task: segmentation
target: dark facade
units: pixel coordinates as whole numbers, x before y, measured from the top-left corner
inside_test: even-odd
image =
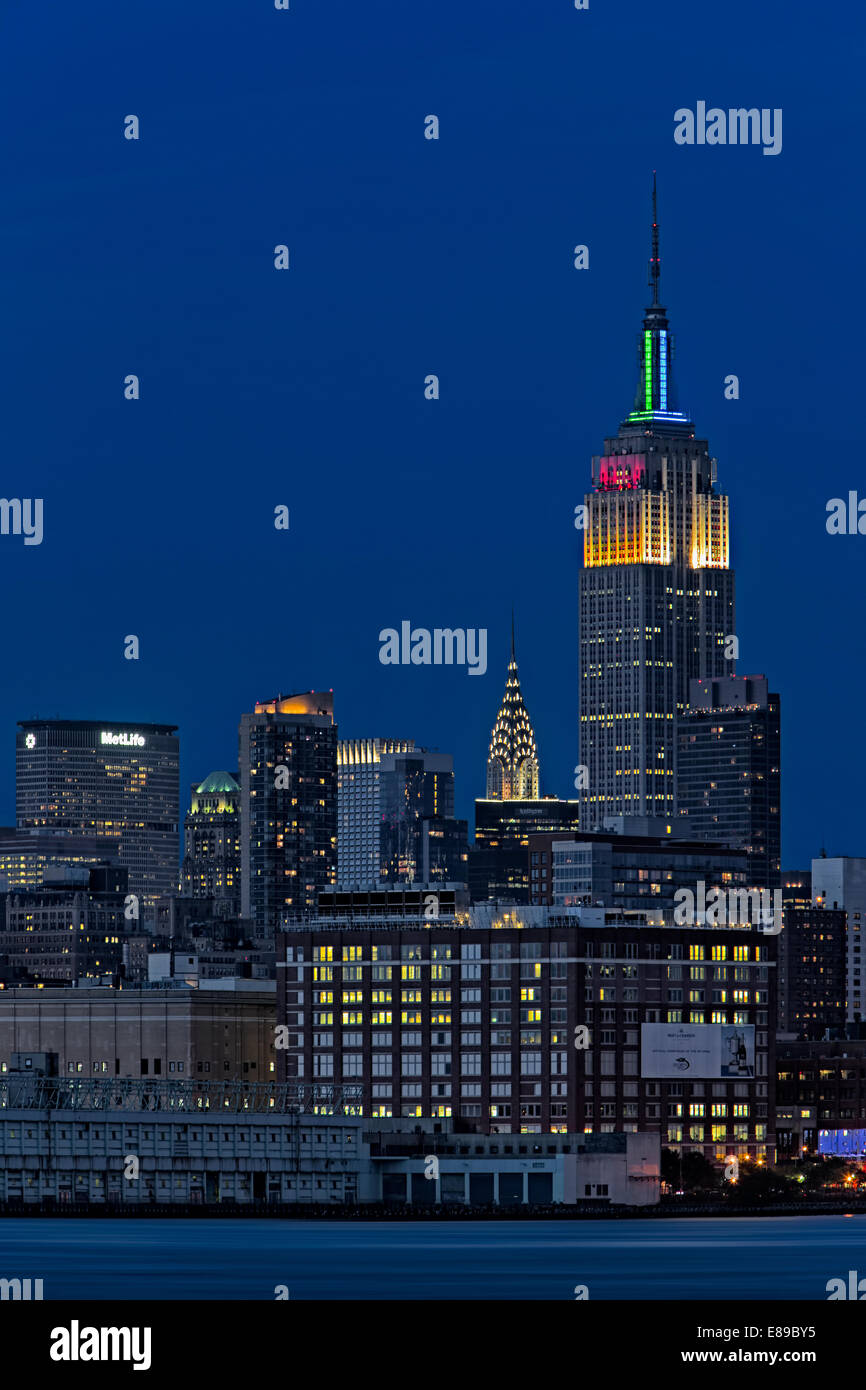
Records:
[[[48,870],[48,879],[40,888],[7,895],[5,903],[5,917],[0,935],[0,955],[7,980],[27,980],[37,983],[70,983],[75,980],[122,974],[124,940],[129,923],[124,914],[127,886],[127,871],[115,865]]]
[[[319,896],[319,915],[330,918],[379,918],[392,917],[402,920],[411,919],[428,921],[438,916],[448,919],[469,907],[468,892],[461,886],[438,887],[398,885],[348,891],[340,887],[323,890]]]
[[[553,906],[553,845],[565,841],[571,843],[574,839],[574,832],[566,831],[528,835],[528,849],[529,901],[531,905]]]
[[[778,1146],[781,1154],[793,1156],[804,1151],[813,1152],[817,1149],[819,1129],[866,1129],[866,1040],[843,1038],[827,1041],[778,1042],[776,1054],[777,1076],[776,1094]],[[849,1024],[850,1029],[857,1030],[858,1026]]]
[[[475,801],[475,843],[469,854],[469,888],[472,901],[503,900],[529,904],[531,882],[528,856],[530,836],[575,829],[578,821],[578,802],[559,799],[551,796],[534,800],[516,800],[480,799]]]
[[[417,863],[417,880],[425,884],[468,883],[468,822],[452,817],[424,817],[419,824],[419,857]]]
[[[234,940],[265,941],[271,933],[265,926],[240,918],[231,900],[217,897],[193,897],[185,895],[175,895],[159,900],[155,907],[153,921],[155,938],[165,940],[172,938],[179,939],[195,932],[215,940]]]
[[[773,1154],[772,1102],[775,939],[744,930],[645,926],[615,913],[591,912],[592,925],[577,925],[576,918],[529,908],[483,908],[423,925],[414,917],[375,924],[366,919],[322,918],[316,928],[290,927],[278,936],[278,1021],[287,1027],[288,1047],[277,1052],[278,1080],[353,1082],[363,1087],[363,1114],[378,1117],[451,1119],[456,1128],[479,1133],[657,1131],[666,1146],[695,1149],[718,1162],[731,1151],[762,1158]],[[754,1030],[755,1062],[753,1075],[718,1073],[700,1078],[642,1076],[642,1024],[713,1025],[705,1036]],[[582,1024],[589,1030],[589,1047],[579,1048],[574,1031]]]
[[[243,917],[273,929],[284,913],[315,909],[318,891],[335,881],[337,858],[337,731],[333,716],[333,694],[311,691],[256,704],[253,712],[242,716],[239,733],[239,764],[241,784],[241,873]]]
[[[179,862],[179,750],[175,725],[118,723],[109,721],[20,720],[16,740],[16,818],[18,829],[52,829],[71,836],[95,836],[116,841],[118,862],[129,871],[129,891],[149,907],[158,896],[177,890]]]
[[[805,907],[785,906],[783,910],[783,929],[779,938],[778,1028],[781,1032],[794,1033],[803,1039],[820,1039],[826,1030],[843,1029],[846,1017],[846,976],[847,960],[846,915],[845,910],[824,908],[814,905]]]
[[[790,870],[782,872],[781,881],[783,909],[790,907],[799,908],[807,908],[811,906],[812,900],[812,878],[810,870]]]
[[[681,715],[678,726],[677,773],[677,810],[689,839],[721,842],[747,850],[750,861],[750,884],[775,889],[780,883],[781,823],[781,784],[780,697],[770,692],[765,676],[731,676],[721,679],[695,680],[690,683],[689,708]]]
[[[20,830],[0,826],[0,892],[29,889],[41,886],[47,869],[62,868],[68,866],[91,866],[117,862],[118,841],[92,836],[81,836],[50,830]]]
[[[582,835],[570,841],[557,841],[552,845],[553,873],[553,901],[556,906],[575,907],[584,904],[612,908],[661,911],[672,917],[677,891],[685,887],[694,892],[699,882],[704,882],[708,894],[712,888],[737,890],[748,886],[749,861],[745,852],[724,846],[680,839],[673,836],[632,835],[625,833]]]

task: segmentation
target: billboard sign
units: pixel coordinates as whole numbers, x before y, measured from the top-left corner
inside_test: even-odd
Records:
[[[737,1025],[643,1024],[641,1032],[641,1075],[645,1078],[659,1079],[704,1078],[729,1079],[750,1078],[755,1076],[755,1045],[753,1025]]]

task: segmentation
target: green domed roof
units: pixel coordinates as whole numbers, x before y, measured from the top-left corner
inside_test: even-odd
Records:
[[[216,771],[211,773],[197,789],[197,795],[222,794],[232,795],[240,791],[239,785],[233,776],[225,771]]]

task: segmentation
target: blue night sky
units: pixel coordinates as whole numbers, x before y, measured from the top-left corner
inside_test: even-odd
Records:
[[[577,586],[581,543],[572,516],[589,483],[591,458],[633,405],[637,338],[645,303],[652,169],[658,169],[663,295],[676,337],[679,395],[719,462],[719,487],[730,494],[741,672],[767,672],[783,707],[783,867],[804,866],[815,852],[866,853],[858,818],[866,759],[858,730],[866,661],[859,611],[866,538],[826,534],[826,502],[862,485],[861,449],[842,426],[862,400],[863,185],[853,143],[860,126],[864,38],[852,34],[853,4],[600,0],[578,13],[570,0],[293,0],[287,14],[267,0],[88,0],[86,6],[7,0],[0,23],[2,142],[2,495],[45,499],[43,545],[0,537],[5,636],[0,713],[0,822],[14,823],[14,721],[31,715],[176,721],[182,736],[182,787],[236,761],[239,714],[277,691],[333,687],[341,736],[404,736],[454,754],[459,813],[471,819],[505,676],[513,602],[521,680],[540,746],[543,791],[571,796],[577,759]],[[401,623],[489,629],[488,671],[380,665],[378,631]],[[673,111],[697,104],[783,108],[783,150],[675,145]],[[126,374],[140,375],[141,400],[123,400]],[[573,269],[575,244],[590,246],[590,271]],[[124,660],[123,637],[140,636],[141,660]],[[441,400],[424,400],[426,374],[440,375]],[[125,115],[139,115],[141,140],[123,139]],[[291,270],[274,270],[276,244],[289,244]],[[440,141],[423,139],[425,115],[439,115]],[[740,376],[740,400],[723,399],[726,374]],[[273,529],[276,505],[290,507],[290,531]]]

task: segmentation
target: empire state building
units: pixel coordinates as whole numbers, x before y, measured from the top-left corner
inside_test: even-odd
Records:
[[[592,491],[585,496],[584,561],[579,583],[579,710],[581,782],[580,823],[582,830],[600,829],[606,815],[673,816],[676,806],[676,724],[688,703],[689,679],[733,675],[735,663],[725,657],[726,639],[735,634],[734,574],[729,567],[729,499],[716,491],[716,465],[705,439],[696,437],[691,417],[678,408],[671,367],[672,343],[666,310],[660,301],[659,229],[654,179],[652,241],[649,280],[653,298],[645,313],[638,355],[640,374],[634,408],[592,463]]]

